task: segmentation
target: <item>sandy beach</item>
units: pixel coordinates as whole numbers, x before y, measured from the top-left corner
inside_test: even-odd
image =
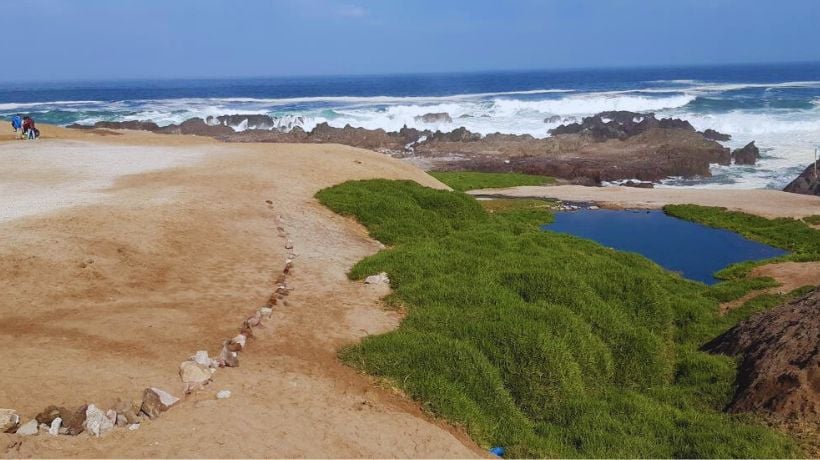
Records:
[[[362,337],[393,329],[400,319],[397,313],[382,309],[379,300],[389,288],[350,282],[345,274],[355,262],[381,248],[359,225],[320,206],[312,197],[319,189],[348,180],[378,177],[413,180],[435,188],[443,185],[410,165],[370,151],[331,145],[228,145],[204,138],[137,133],[83,132],[47,127],[39,142],[0,141],[0,155],[6,165],[0,179],[0,284],[6,287],[0,306],[0,359],[7,363],[0,377],[0,407],[17,409],[25,422],[51,403],[73,407],[92,402],[107,408],[118,398],[139,399],[145,386],[157,386],[182,397],[178,364],[199,349],[216,355],[223,340],[236,334],[241,321],[269,298],[287,253],[275,226],[279,215],[297,254],[287,306],[281,303],[242,354],[240,368],[219,370],[207,389],[189,396],[160,419],[143,424],[138,431],[116,430],[101,438],[0,435],[4,457],[470,457],[482,454],[459,430],[426,417],[414,403],[338,362],[335,350]],[[230,400],[215,400],[214,393],[225,388],[233,391]]]
[[[474,190],[467,192],[475,196],[494,196],[516,198],[550,198],[564,201],[591,202],[610,208],[659,209],[668,204],[692,204],[722,207],[735,211],[740,211],[769,218],[786,217],[799,218],[820,214],[820,196],[802,195],[766,189],[736,190],[721,190],[678,188],[667,188],[647,189],[627,187],[590,187],[575,185],[562,185],[560,186],[524,186],[501,189]]]

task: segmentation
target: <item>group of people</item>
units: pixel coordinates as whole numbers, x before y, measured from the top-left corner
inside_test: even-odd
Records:
[[[36,128],[34,119],[29,116],[22,116],[18,114],[12,117],[11,122],[12,128],[16,137],[18,134],[21,139],[34,139],[38,138],[40,134],[39,129]]]

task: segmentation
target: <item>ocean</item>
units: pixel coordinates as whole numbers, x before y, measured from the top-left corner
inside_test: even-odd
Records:
[[[265,114],[280,117],[283,130],[297,125],[308,131],[322,121],[337,127],[352,126],[393,131],[405,126],[446,131],[461,127],[483,134],[498,132],[546,137],[550,128],[605,110],[651,111],[662,117],[684,118],[699,130],[710,128],[733,136],[725,145],[734,149],[754,140],[763,157],[755,166],[712,167],[712,177],[686,180],[671,178],[661,186],[756,188],[782,188],[813,161],[814,149],[820,146],[820,63],[797,64],[505,72],[367,76],[61,82],[35,83],[0,83],[0,117],[7,118],[16,113],[30,114],[39,122],[67,125],[72,123],[91,124],[97,121],[150,120],[164,126],[191,118],[235,114]],[[452,122],[423,123],[416,116],[443,111],[451,116]]]

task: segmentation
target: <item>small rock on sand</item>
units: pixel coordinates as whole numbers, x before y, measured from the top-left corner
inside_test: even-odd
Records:
[[[48,431],[48,434],[52,436],[57,436],[59,433],[62,422],[62,419],[59,417],[57,417],[53,419]]]
[[[211,380],[212,374],[208,366],[192,361],[185,361],[179,365],[179,374],[180,378],[185,385],[185,389],[186,393],[201,388]]]
[[[113,423],[104,412],[92,404],[89,404],[86,410],[86,417],[85,426],[86,430],[94,436],[98,437],[113,429],[114,425]]]
[[[364,280],[365,284],[379,284],[383,283],[388,285],[390,281],[388,276],[386,272],[382,272],[377,275],[373,275],[369,276]]]
[[[165,391],[152,387],[144,390],[141,410],[152,419],[158,417],[163,412],[167,411],[172,406],[180,400]]]
[[[8,432],[12,431],[17,428],[20,422],[20,418],[18,414],[14,410],[10,409],[0,409],[0,433],[4,432]]]
[[[270,318],[272,315],[273,309],[269,307],[261,307],[259,310],[260,316],[263,318]]]
[[[218,392],[217,391],[216,398],[219,399],[227,399],[231,397],[231,391],[229,390],[222,390]]]
[[[140,428],[140,424],[132,424],[128,426],[128,430],[130,431],[134,431]]]
[[[28,422],[24,424],[17,429],[16,434],[23,436],[27,436],[38,435],[39,425],[36,419],[33,419]]]

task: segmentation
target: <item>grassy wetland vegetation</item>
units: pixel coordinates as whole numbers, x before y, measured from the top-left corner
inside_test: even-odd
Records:
[[[527,185],[534,186],[548,185],[555,182],[554,178],[544,176],[515,173],[462,172],[431,172],[430,175],[457,191],[463,191],[487,188],[502,188]]]
[[[339,352],[344,361],[364,371],[387,379],[423,404],[429,411],[462,426],[481,446],[505,445],[511,457],[787,457],[800,455],[795,443],[748,418],[721,413],[732,394],[737,365],[732,359],[700,352],[697,348],[761,305],[741,307],[726,318],[717,314],[718,301],[701,285],[669,273],[639,255],[615,251],[583,239],[540,230],[538,226],[552,219],[548,209],[535,206],[505,206],[488,213],[479,202],[462,193],[437,191],[404,181],[371,180],[345,183],[318,193],[321,202],[336,212],[356,218],[389,248],[359,262],[349,274],[355,279],[386,270],[394,290],[389,303],[403,305],[409,314],[396,331],[368,338]]]
[[[668,215],[714,227],[727,229],[738,233],[750,239],[789,251],[787,255],[777,258],[778,261],[795,261],[799,262],[820,260],[820,230],[810,227],[807,223],[811,218],[801,220],[786,218],[769,219],[740,212],[728,211],[724,208],[692,205],[670,205],[663,208]],[[752,290],[775,286],[776,282],[770,278],[747,278],[748,273],[753,267],[770,261],[752,261],[733,265],[714,275],[723,281],[712,287],[707,294],[722,302],[730,301],[741,297]]]

